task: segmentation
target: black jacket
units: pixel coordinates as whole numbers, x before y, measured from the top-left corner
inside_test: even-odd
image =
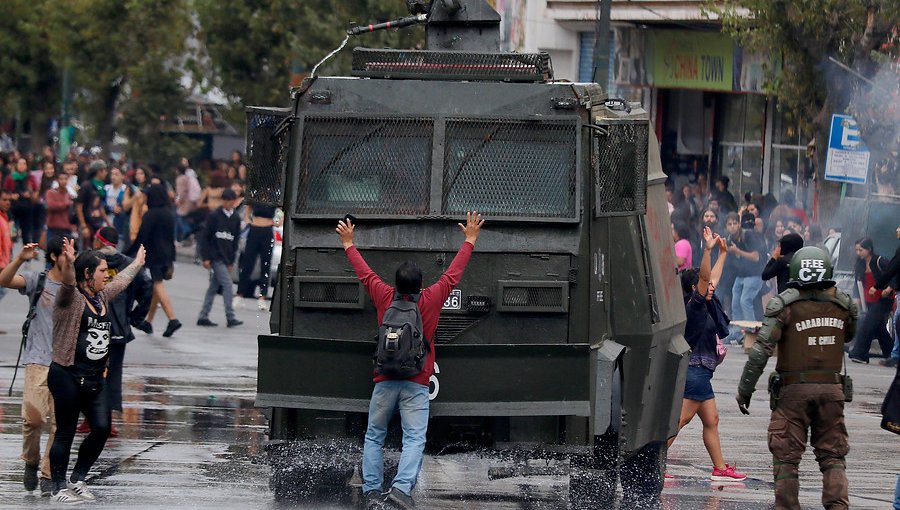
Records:
[[[228,265],[234,264],[238,248],[241,226],[240,216],[235,211],[228,217],[223,208],[219,207],[208,217],[203,231],[199,239],[201,259],[205,260],[222,262]]]
[[[149,310],[152,294],[152,281],[148,269],[142,269],[128,287],[108,304],[112,323],[110,340],[111,344],[126,344],[135,338],[131,328],[131,324],[137,324],[144,320]],[[110,246],[100,250],[108,264],[108,270],[111,277],[123,270],[134,260],[120,253]]]
[[[776,277],[777,291],[779,294],[788,288],[786,286],[790,278],[790,273],[789,266],[793,255],[792,253],[787,255],[783,255],[777,259],[770,258],[762,272],[761,278],[766,281]]]
[[[883,271],[879,277],[876,277],[876,288],[882,290],[886,287],[889,286],[896,290],[900,287],[900,247],[899,245],[894,255],[888,264],[887,268]]]

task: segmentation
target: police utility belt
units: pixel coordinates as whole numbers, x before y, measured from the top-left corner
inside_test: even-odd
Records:
[[[798,384],[841,384],[845,402],[852,402],[853,396],[853,383],[852,379],[849,375],[837,373],[829,371],[805,371],[803,372],[774,372],[770,374],[768,388],[770,395],[770,407],[773,411],[781,397],[782,388],[789,385]]]

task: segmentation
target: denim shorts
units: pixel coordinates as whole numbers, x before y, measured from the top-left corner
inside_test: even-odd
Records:
[[[684,395],[683,398],[700,402],[712,399],[715,397],[711,384],[711,380],[714,372],[708,368],[699,365],[695,366],[689,366],[686,379]]]

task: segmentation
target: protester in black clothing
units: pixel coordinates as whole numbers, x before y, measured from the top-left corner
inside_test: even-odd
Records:
[[[53,321],[53,354],[48,376],[48,386],[53,396],[57,427],[50,455],[54,502],[69,503],[95,499],[85,484],[86,475],[102,451],[109,435],[111,422],[104,372],[107,362],[112,319],[110,308],[111,301],[127,287],[140,270],[144,261],[144,249],[139,247],[134,261],[107,284],[107,264],[102,255],[91,249],[75,257],[74,241],[66,241],[60,259],[63,281],[56,297]],[[66,475],[79,412],[84,414],[92,426],[91,432],[79,447],[77,460],[70,477]]]
[[[169,322],[162,336],[171,337],[183,324],[177,319],[163,281],[172,279],[174,271],[175,251],[174,229],[175,217],[166,186],[154,183],[145,189],[147,211],[142,218],[139,231],[127,254],[132,255],[137,246],[145,245],[147,253],[147,267],[153,281],[153,297],[146,321],[152,323],[156,307],[161,305]]]
[[[148,270],[142,269],[128,287],[109,303],[111,326],[109,350],[109,361],[107,378],[110,410],[122,412],[122,370],[126,345],[136,337],[132,331],[132,326],[152,335],[152,326],[144,320],[152,302],[153,283]],[[93,246],[107,261],[107,270],[110,280],[132,263],[133,259],[119,252],[116,247],[119,241],[119,234],[114,227],[104,227],[96,233]],[[111,435],[116,436],[115,426],[111,431]]]
[[[218,326],[210,320],[209,315],[215,297],[221,289],[224,300],[228,328],[240,325],[244,323],[236,318],[233,307],[233,291],[231,277],[231,270],[236,258],[241,227],[240,216],[234,211],[237,204],[237,194],[229,187],[222,192],[222,205],[211,213],[199,238],[199,247],[204,267],[210,271],[209,284],[197,323],[200,326]]]
[[[773,250],[770,258],[762,272],[762,280],[767,281],[776,278],[777,292],[780,293],[787,289],[786,285],[790,279],[789,270],[789,265],[794,252],[803,247],[804,243],[803,239],[799,234],[791,233],[782,237],[778,242],[778,244]]]
[[[889,295],[900,287],[900,244],[894,254],[887,267],[876,281],[875,288],[882,292],[883,296]],[[880,363],[885,366],[896,367],[900,358],[900,297],[895,297],[895,311],[893,316],[894,346],[890,357]],[[897,239],[900,239],[900,226],[898,226],[895,231]]]
[[[732,193],[728,189],[730,179],[726,176],[721,176],[716,179],[715,184],[716,189],[712,191],[711,195],[718,203],[720,211],[725,213],[734,212],[738,209],[736,201]]]
[[[257,285],[260,290],[259,307],[264,310],[270,276],[269,271],[274,240],[273,235],[274,219],[276,211],[276,207],[254,204],[251,211],[250,225],[245,247],[240,259],[240,275],[237,296],[242,297],[253,298]],[[259,260],[259,277],[254,280],[252,276]]]

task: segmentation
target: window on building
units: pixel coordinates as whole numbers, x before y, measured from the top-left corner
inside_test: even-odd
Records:
[[[772,167],[769,182],[769,189],[779,201],[783,200],[785,192],[789,192],[794,195],[798,206],[806,208],[809,203],[807,199],[809,168],[810,161],[807,157],[807,143],[813,135],[802,130],[786,118],[784,114],[779,112],[775,115],[774,136],[772,146]]]
[[[730,189],[739,203],[746,192],[761,193],[763,177],[763,138],[765,115],[765,97],[760,95],[746,94],[726,94],[721,96],[721,112],[719,118],[718,170],[720,175],[727,176],[731,182]]]

